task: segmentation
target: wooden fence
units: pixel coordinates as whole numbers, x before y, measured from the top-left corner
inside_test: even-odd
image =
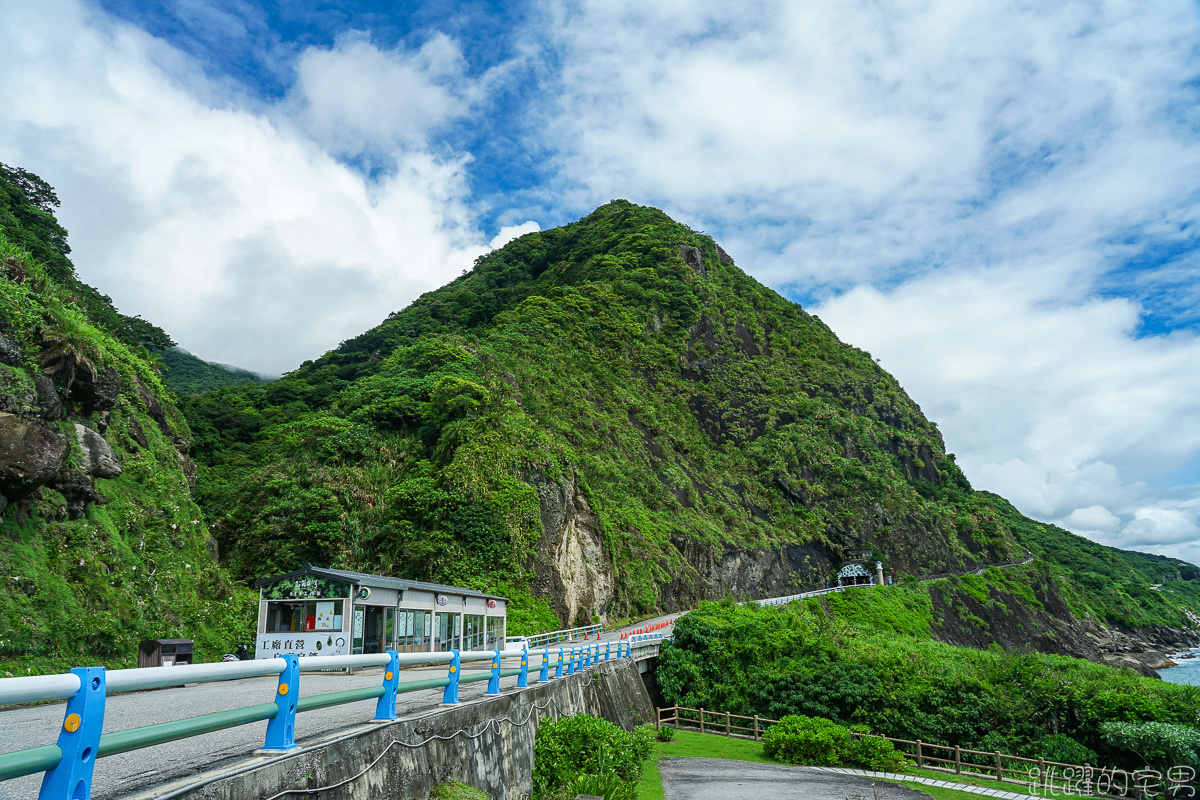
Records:
[[[1062,795],[1064,782],[1074,788],[1073,794],[1126,798],[1148,794],[1160,784],[1162,776],[1151,770],[1127,771],[1020,757],[998,752],[989,752],[869,734],[892,742],[898,751],[920,768],[959,775],[982,778],[1031,787],[1030,795],[1037,796],[1039,786],[1049,795],[1056,789]],[[758,716],[748,716],[675,706],[656,709],[656,727],[669,726],[679,729],[694,729],[704,732],[760,740],[763,732],[779,721]]]

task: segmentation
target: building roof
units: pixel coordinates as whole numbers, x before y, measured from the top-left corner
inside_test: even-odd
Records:
[[[331,568],[315,567],[307,562],[301,569],[257,581],[254,585],[258,588],[285,580],[307,575],[346,582],[362,586],[403,590],[414,590],[509,601],[506,597],[488,594],[471,589],[446,585],[357,572]]]

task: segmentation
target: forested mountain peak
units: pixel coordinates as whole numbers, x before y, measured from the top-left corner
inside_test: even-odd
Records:
[[[266,387],[228,389],[187,402],[202,469],[201,492],[234,570],[245,576],[309,561],[487,588],[547,603],[564,623],[686,606],[702,598],[766,596],[825,585],[852,547],[867,547],[896,580],[1029,560],[1053,542],[1078,538],[1028,521],[997,497],[972,491],[932,422],[869,354],[841,342],[819,319],[750,278],[716,242],[655,210],[618,199],[570,225],[521,237],[478,259],[472,270],[389,316],[383,323]],[[1153,610],[1125,595],[1063,587],[1055,566],[1035,561],[1022,578],[1063,614],[1114,620],[1186,622],[1177,598],[1150,598]],[[1103,580],[1141,580],[1116,555]],[[1032,588],[1028,596],[1051,618]]]

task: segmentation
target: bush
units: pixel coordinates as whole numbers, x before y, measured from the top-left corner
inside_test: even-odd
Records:
[[[667,727],[659,727],[656,732],[656,737],[657,741],[665,743],[674,742],[676,738],[674,729]]]
[[[429,800],[490,800],[490,796],[483,791],[458,782],[439,784],[432,789]]]
[[[1101,725],[1102,736],[1109,745],[1131,751],[1143,759],[1146,765],[1166,770],[1175,765],[1200,766],[1200,731],[1190,727],[1159,722],[1128,723],[1124,722],[1106,722]]]
[[[766,731],[763,737],[765,756],[786,763],[819,766],[850,766],[883,771],[901,771],[907,763],[902,754],[896,751],[890,741],[877,736],[869,736],[866,726],[844,727],[826,719],[797,715],[788,715]]]
[[[787,715],[763,734],[764,753],[767,757],[787,763],[820,766],[842,766],[854,747],[854,740],[849,730],[826,719],[797,715]]]
[[[626,732],[607,720],[584,714],[541,723],[535,738],[535,757],[533,781],[535,795],[544,796],[555,793],[581,776],[613,776],[617,782],[631,786],[640,776],[642,763],[649,754],[653,735],[649,728],[640,728],[633,732]]]
[[[1026,750],[1025,756],[1036,758],[1040,757],[1048,761],[1075,765],[1092,764],[1099,764],[1098,754],[1070,737],[1062,734],[1051,734],[1032,742]]]

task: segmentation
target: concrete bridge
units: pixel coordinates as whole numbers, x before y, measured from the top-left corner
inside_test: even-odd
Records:
[[[0,800],[88,800],[201,797],[282,798],[299,786],[320,789],[322,798],[427,796],[428,788],[441,780],[459,780],[489,790],[498,798],[530,791],[533,733],[541,717],[584,712],[599,714],[627,727],[653,720],[653,707],[640,676],[654,658],[674,616],[639,624],[656,632],[630,636],[627,630],[527,651],[415,654],[295,658],[294,672],[279,664],[287,659],[127,670],[74,670],[70,675],[0,679],[0,706],[65,698],[67,703],[27,705],[0,711]],[[100,678],[98,707],[87,690]],[[362,668],[348,675],[343,668],[352,662]],[[365,765],[355,752],[379,760]]]

